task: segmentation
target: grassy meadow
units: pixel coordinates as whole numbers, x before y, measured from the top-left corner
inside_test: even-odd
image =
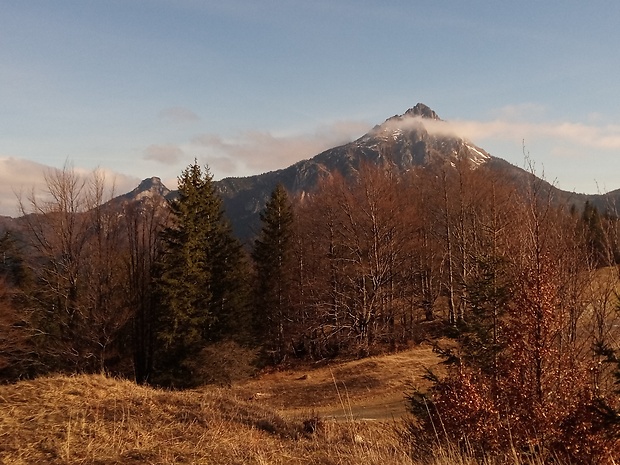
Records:
[[[422,374],[427,367],[436,367],[439,360],[429,347],[422,346],[402,353],[346,362],[330,366],[309,366],[292,370],[273,371],[227,387],[208,387],[184,391],[166,391],[100,375],[51,376],[0,387],[0,463],[5,464],[232,464],[430,464],[542,464],[542,458],[533,455],[515,453],[513,457],[477,459],[452,447],[436,447],[434,456],[429,458],[414,457],[403,435],[407,415],[404,394],[411,385],[423,386]]]

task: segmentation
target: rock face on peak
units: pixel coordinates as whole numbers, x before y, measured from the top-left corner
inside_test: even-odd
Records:
[[[408,109],[405,113],[405,115],[410,116],[417,116],[428,119],[437,120],[441,121],[438,115],[429,107],[422,103],[418,103],[417,105],[412,108]]]
[[[375,126],[375,129],[383,126],[387,124],[397,124],[400,122],[407,121],[413,118],[420,119],[425,119],[437,121],[443,121],[437,114],[436,112],[426,105],[422,103],[418,103],[413,107],[408,109],[404,114],[400,115],[395,115],[389,118],[381,125]]]
[[[145,193],[147,192],[152,193],[156,193],[165,197],[170,194],[170,190],[162,183],[160,177],[152,177],[150,178],[144,179],[134,191],[137,193]]]
[[[129,192],[114,198],[108,204],[109,208],[120,209],[127,205],[134,205],[138,210],[155,206],[160,207],[165,207],[166,203],[177,195],[176,192],[171,191],[164,185],[159,177],[153,177],[142,180],[136,188]]]
[[[121,196],[120,199],[127,200],[140,200],[146,198],[160,197],[167,198],[173,193],[162,183],[160,177],[152,177],[143,180],[138,186],[130,192]]]

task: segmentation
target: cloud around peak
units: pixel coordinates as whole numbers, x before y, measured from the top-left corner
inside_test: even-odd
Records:
[[[388,120],[385,124],[389,127],[404,128],[423,125],[426,130],[431,134],[455,136],[470,140],[480,145],[489,140],[497,140],[522,143],[523,140],[545,140],[553,147],[570,144],[576,146],[598,150],[620,150],[620,124],[597,124],[595,120],[588,122],[579,122],[544,119],[544,108],[533,105],[524,105],[505,108],[492,119],[484,121],[478,120],[460,120],[446,121],[423,118],[419,116],[405,116],[401,118]]]
[[[19,206],[20,200],[28,211],[29,200],[33,195],[38,199],[45,199],[48,190],[47,186],[46,177],[60,169],[52,167],[32,161],[10,156],[0,156],[0,215],[16,217],[21,215]],[[137,185],[137,179],[105,168],[97,168],[98,175],[102,177],[105,183],[107,196],[111,197],[128,192]],[[93,170],[79,167],[72,168],[69,164],[67,168],[72,170],[76,176],[86,180],[92,178]]]
[[[173,144],[169,144],[157,145],[153,144],[144,149],[143,154],[143,158],[146,160],[156,161],[162,164],[169,165],[173,165],[180,161],[183,158],[184,154],[183,150],[179,147]]]
[[[408,114],[390,118],[383,123],[384,127],[396,129],[423,125],[426,131],[433,134],[459,137],[470,141],[492,154],[516,164],[522,163],[522,148],[525,140],[528,147],[535,147],[533,156],[548,168],[550,172],[566,174],[569,187],[578,186],[584,191],[593,190],[574,176],[569,178],[561,161],[566,158],[577,159],[587,157],[591,160],[610,160],[620,149],[620,124],[614,124],[600,115],[585,115],[583,121],[574,121],[550,118],[548,109],[540,105],[528,103],[504,107],[490,113],[489,119],[458,119],[436,120]],[[333,121],[308,131],[286,132],[250,130],[231,135],[208,133],[186,135],[184,140],[168,144],[154,144],[143,150],[143,158],[173,168],[181,163],[189,163],[193,158],[209,166],[216,179],[231,176],[248,176],[285,168],[301,160],[310,158],[326,150],[353,141],[373,129],[369,121]],[[608,172],[600,174],[592,166],[590,178],[604,179]]]
[[[225,176],[236,176],[240,173],[253,174],[284,168],[301,160],[310,158],[327,149],[349,142],[358,137],[369,129],[368,123],[340,121],[318,127],[313,133],[275,134],[270,132],[248,131],[232,137],[225,137],[215,134],[200,134],[191,139],[187,152],[199,153],[199,159],[205,159],[214,171]]]

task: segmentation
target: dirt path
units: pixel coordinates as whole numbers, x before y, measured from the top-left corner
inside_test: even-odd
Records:
[[[321,417],[330,420],[338,421],[359,420],[363,421],[370,420],[388,420],[401,418],[408,413],[404,392],[398,395],[386,396],[380,399],[362,399],[357,402],[338,409],[328,407],[320,409],[317,412]]]
[[[351,361],[324,367],[268,373],[256,379],[234,387],[237,394],[243,398],[275,408],[284,415],[305,415],[313,413],[327,419],[340,420],[387,420],[404,416],[408,412],[404,394],[411,390],[412,386],[427,387],[429,382],[423,379],[426,369],[440,370],[440,359],[429,346],[420,346],[400,353]]]

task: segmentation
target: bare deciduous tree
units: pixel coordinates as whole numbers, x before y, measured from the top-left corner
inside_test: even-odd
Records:
[[[36,306],[41,329],[47,335],[45,352],[56,360],[52,363],[68,368],[68,364],[79,370],[101,370],[105,368],[108,348],[129,317],[128,308],[121,302],[119,291],[125,280],[121,266],[122,243],[119,218],[116,213],[105,208],[105,202],[113,197],[113,190],[106,193],[106,180],[102,172],[97,170],[88,177],[81,176],[68,164],[61,169],[48,171],[45,175],[46,188],[44,192],[32,191],[26,200],[19,198],[19,209],[23,216],[24,234],[30,246],[30,265],[36,280],[35,286]]]

